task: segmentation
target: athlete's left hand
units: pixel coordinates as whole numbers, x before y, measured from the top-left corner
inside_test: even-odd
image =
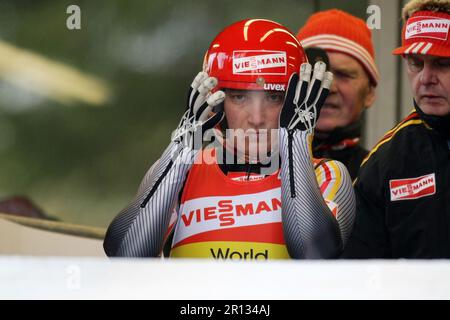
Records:
[[[290,78],[284,104],[280,116],[280,127],[290,130],[298,129],[304,131],[312,132],[315,126],[320,113],[320,110],[328,94],[334,75],[330,72],[326,72],[326,64],[320,61],[315,64],[311,80],[312,66],[308,63],[303,63],[300,68],[300,77],[296,72]]]

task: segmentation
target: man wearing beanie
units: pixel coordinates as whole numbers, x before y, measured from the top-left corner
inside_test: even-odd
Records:
[[[297,37],[307,52],[314,48],[324,49],[329,58],[330,68],[334,75],[334,80],[328,97],[321,111],[320,117],[316,126],[313,148],[314,156],[320,158],[329,158],[337,160],[345,164],[351,175],[352,179],[356,178],[357,173],[361,163],[368,151],[360,146],[361,126],[361,115],[364,109],[370,107],[375,99],[375,88],[379,79],[379,75],[374,60],[374,50],[370,31],[364,21],[345,12],[335,9],[317,13],[311,16],[303,27],[299,30]]]
[[[352,235],[343,255],[344,258],[450,258],[450,2],[446,0],[412,0],[403,8],[404,25],[402,33],[402,46],[394,50],[393,54],[403,56],[413,95],[414,111],[385,135],[363,162],[355,187],[357,198],[357,211],[356,220]]]

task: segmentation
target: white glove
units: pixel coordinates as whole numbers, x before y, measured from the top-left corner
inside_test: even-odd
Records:
[[[204,72],[200,72],[195,78],[190,87],[188,93],[186,110],[179,124],[172,137],[172,141],[180,143],[189,148],[199,150],[203,143],[203,134],[208,130],[215,127],[224,117],[223,109],[211,115],[212,108],[224,101],[226,94],[222,91],[217,91],[211,95],[211,90],[216,86],[218,82],[216,78],[210,77]]]
[[[312,133],[320,113],[320,110],[328,94],[334,75],[330,72],[325,72],[326,68],[326,64],[320,61],[315,64],[313,74],[311,80],[311,65],[308,63],[303,63],[300,68],[300,77],[295,72],[290,78],[285,100],[282,111],[280,115],[280,127],[290,130],[298,129]]]

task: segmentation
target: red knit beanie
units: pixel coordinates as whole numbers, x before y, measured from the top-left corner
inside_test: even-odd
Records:
[[[332,9],[314,14],[309,18],[304,26],[298,32],[297,37],[304,48],[313,47],[318,47],[328,51],[339,52],[349,55],[359,61],[366,71],[372,83],[376,86],[379,79],[379,74],[375,62],[375,57],[373,45],[371,38],[371,31],[363,20],[340,10]]]

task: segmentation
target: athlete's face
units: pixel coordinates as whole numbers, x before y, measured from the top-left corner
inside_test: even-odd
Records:
[[[253,159],[258,152],[267,153],[273,147],[271,141],[276,140],[276,136],[272,136],[274,129],[277,129],[279,125],[279,116],[283,105],[284,97],[284,92],[272,91],[259,91],[237,90],[227,89],[224,104],[225,113],[229,129],[235,130],[234,139],[234,146],[238,146],[237,149]]]
[[[412,54],[405,57],[407,73],[411,86],[414,98],[424,113],[429,115],[442,116],[450,114],[450,58],[422,55],[416,55]]]
[[[328,96],[322,108],[316,127],[317,130],[325,132],[331,131],[338,127],[344,127],[356,121],[360,116],[364,108],[371,106],[375,99],[375,90],[370,84],[368,76],[360,63],[355,59],[345,54],[334,52],[327,52],[330,63],[330,70],[334,75],[332,85]]]

